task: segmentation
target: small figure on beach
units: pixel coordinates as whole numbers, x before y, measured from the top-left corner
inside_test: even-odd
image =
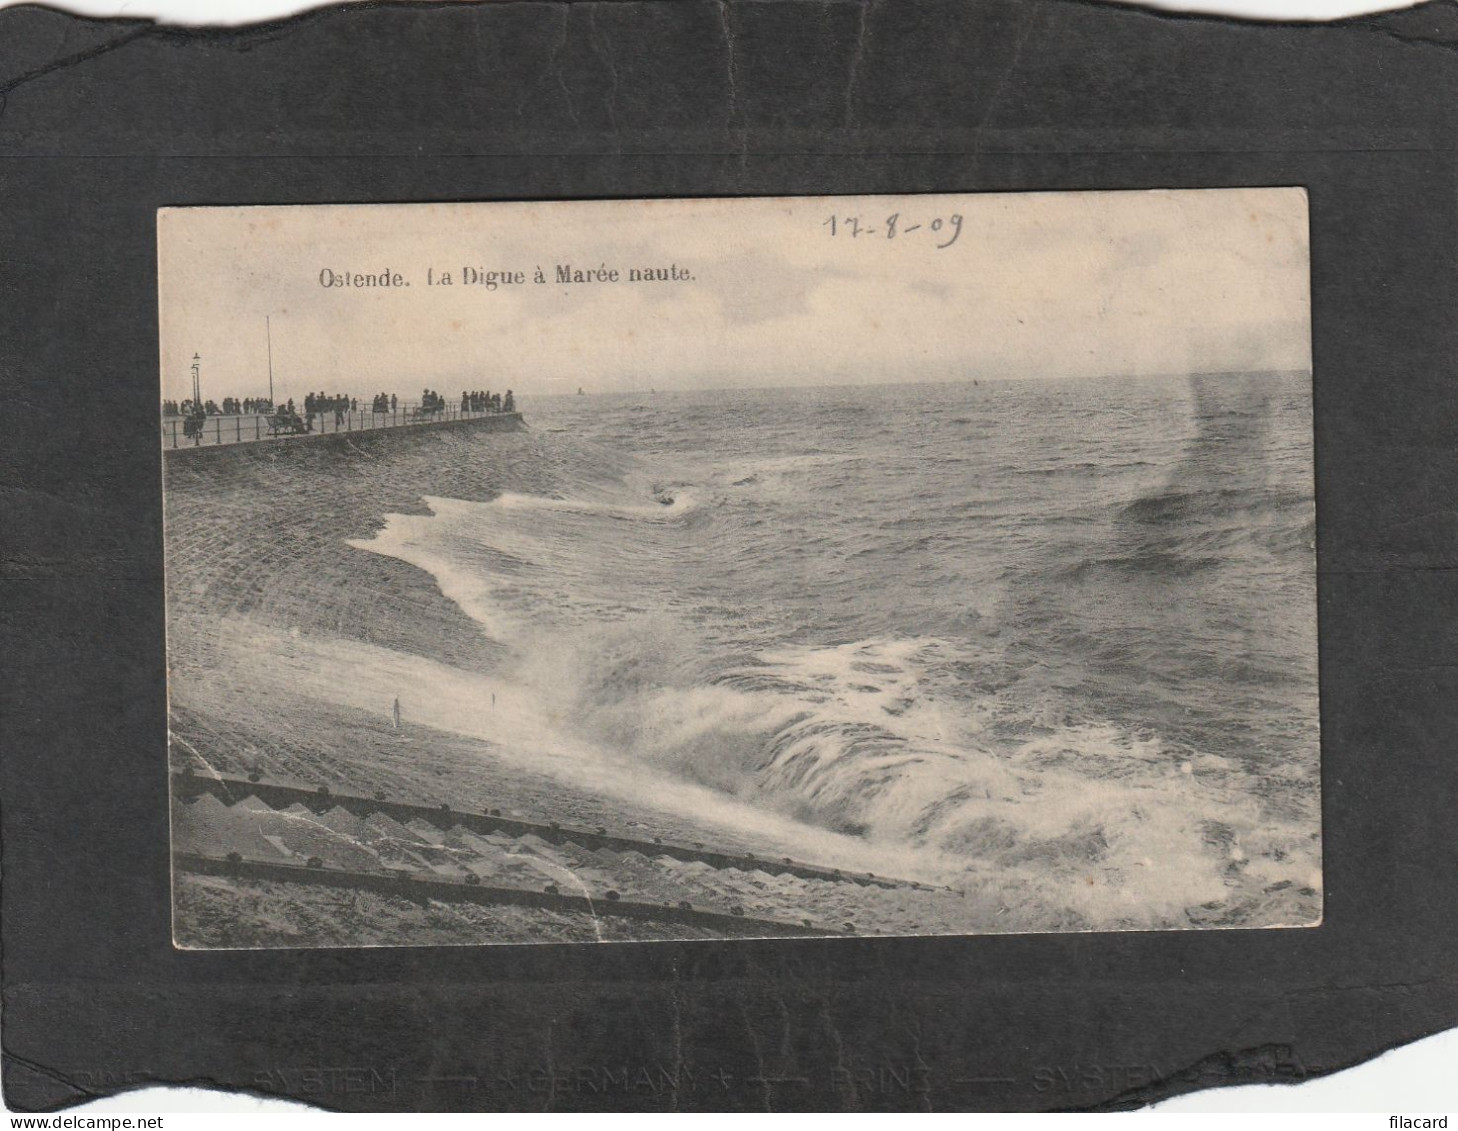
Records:
[[[397,696],[393,702],[393,726],[396,730],[400,729],[401,721],[401,711],[399,698]]]

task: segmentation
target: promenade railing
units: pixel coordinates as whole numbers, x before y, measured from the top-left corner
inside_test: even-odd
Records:
[[[369,431],[383,428],[408,427],[505,415],[505,410],[461,410],[459,403],[435,409],[425,409],[417,402],[400,402],[394,409],[378,413],[366,407],[336,412],[331,409],[312,414],[312,429],[309,415],[301,410],[296,413],[307,430],[299,433],[278,425],[276,415],[272,413],[209,415],[202,420],[200,429],[190,436],[187,432],[187,418],[180,416],[162,416],[162,444],[168,449],[241,443],[268,439],[299,438],[337,433]]]

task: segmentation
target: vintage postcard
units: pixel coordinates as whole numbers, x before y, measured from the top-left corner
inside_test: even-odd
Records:
[[[175,942],[190,949],[1290,927],[1319,923],[1322,903],[1308,232],[1303,189],[166,209],[158,217]]]

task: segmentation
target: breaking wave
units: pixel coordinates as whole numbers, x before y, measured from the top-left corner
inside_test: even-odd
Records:
[[[563,473],[558,496],[504,494],[487,503],[428,497],[429,515],[391,515],[375,538],[353,545],[415,564],[509,652],[498,677],[531,703],[545,742],[644,770],[644,781],[680,782],[807,830],[867,844],[951,882],[970,873],[1057,891],[1084,923],[1161,924],[1203,913],[1210,922],[1311,921],[1319,904],[1319,838],[1315,830],[1314,661],[1310,619],[1299,616],[1252,643],[1263,605],[1310,586],[1310,496],[1268,450],[1274,410],[1263,388],[1246,413],[1218,412],[1219,443],[1204,436],[1158,443],[1130,458],[1131,434],[1117,430],[1086,457],[1053,461],[1049,488],[1011,487],[1027,465],[1014,442],[1000,452],[1002,483],[965,455],[968,430],[988,434],[983,417],[945,415],[940,438],[925,426],[910,457],[851,411],[824,427],[820,452],[785,454],[743,422],[729,437],[714,414],[681,412],[695,444],[630,459],[572,432],[552,433]],[[1257,460],[1232,481],[1229,450]],[[1148,409],[1152,420],[1177,418],[1162,401]]]

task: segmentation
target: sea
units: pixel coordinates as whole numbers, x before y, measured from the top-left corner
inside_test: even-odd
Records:
[[[363,548],[421,566],[510,656],[495,677],[540,706],[539,740],[636,768],[637,789],[665,806],[722,797],[739,820],[801,830],[811,859],[853,842],[871,858],[951,884],[970,877],[1055,887],[1086,924],[1140,926],[1209,925],[1300,925],[1320,918],[1319,745],[1311,376],[1305,372],[912,383],[522,397],[520,404],[554,488],[541,494],[504,493],[486,503],[427,497],[428,515],[392,515]]]

